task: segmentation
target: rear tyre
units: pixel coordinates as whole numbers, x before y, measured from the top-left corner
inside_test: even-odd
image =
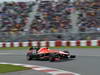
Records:
[[[51,57],[49,59],[50,62],[54,62],[55,60],[55,58]]]
[[[53,53],[50,55],[49,61],[53,62],[56,61],[60,61],[60,57],[61,58],[59,54]]]
[[[32,56],[33,55],[27,54],[26,58],[28,61],[32,60]]]

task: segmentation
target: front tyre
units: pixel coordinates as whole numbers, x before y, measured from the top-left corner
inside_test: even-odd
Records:
[[[63,51],[63,52],[67,53],[71,53],[68,51]]]
[[[70,58],[76,58],[76,56],[75,55],[71,55]]]

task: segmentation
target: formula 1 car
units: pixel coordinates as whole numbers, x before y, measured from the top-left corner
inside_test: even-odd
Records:
[[[33,50],[28,50],[26,54],[27,61],[28,60],[47,60],[53,62],[54,61],[58,61],[68,59],[72,59],[76,57],[75,55],[71,55],[69,51],[63,51],[51,49],[45,48],[41,48],[36,52]]]

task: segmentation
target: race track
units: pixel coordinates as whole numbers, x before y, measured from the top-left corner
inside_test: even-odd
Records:
[[[100,49],[98,48],[72,48],[68,49],[71,53],[77,55],[77,58],[74,60],[64,61],[60,62],[56,62],[42,61],[34,61],[36,60],[32,61],[27,61],[25,57],[25,51],[26,53],[25,49],[23,52],[23,50],[19,51],[20,50],[16,51],[18,50],[0,50],[0,62],[16,63],[26,64],[35,65],[43,66],[53,68],[59,69],[63,70],[77,73],[81,75],[100,75]],[[22,75],[49,75],[46,73],[35,71],[28,70],[30,71],[18,72],[11,73],[5,74],[0,74],[1,75],[19,75],[17,74]]]

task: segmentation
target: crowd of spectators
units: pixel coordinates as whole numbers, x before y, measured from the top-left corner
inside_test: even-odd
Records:
[[[69,17],[70,13],[69,9],[70,5],[69,5],[68,1],[55,2],[53,1],[41,1],[39,5],[39,7],[37,11],[38,13],[38,15],[36,15],[34,20],[33,21],[32,25],[31,26],[31,32],[34,33],[40,34],[41,33],[55,33],[58,32],[56,33],[64,32],[68,32],[68,31],[71,27],[70,22],[71,24],[71,21]]]
[[[30,24],[30,28],[29,33],[34,34],[51,33],[64,33],[69,32],[70,29],[72,29],[71,21],[70,16],[71,13],[70,8],[72,6],[70,2],[69,4],[69,0],[67,1],[68,0],[63,1],[65,0],[59,2],[51,1],[41,1],[38,5],[38,10],[35,11],[36,13],[31,25]],[[29,13],[33,12],[33,11],[32,7],[36,4],[33,2],[5,2],[1,4],[0,5],[0,32],[6,32],[9,36],[8,31],[11,34],[19,33],[21,30],[22,34],[24,32],[24,28],[27,24],[29,19]],[[78,22],[77,26],[79,30],[79,31],[84,32],[88,32],[90,31],[95,32],[100,32],[100,1],[89,2],[85,1],[86,2],[76,2],[74,7],[79,11],[78,18]],[[62,39],[62,36],[58,35],[57,34],[56,39],[54,35],[54,37],[49,36],[47,36],[53,40],[57,39]],[[9,37],[5,34],[0,33],[1,36],[0,37],[2,40],[2,36],[5,41],[4,37],[8,38]],[[30,38],[27,35],[29,34],[25,35],[27,36],[26,39]],[[87,38],[90,39],[90,36]],[[33,40],[33,35],[32,38]],[[37,40],[37,35],[36,38]],[[43,38],[45,38],[44,36]],[[65,39],[67,39],[66,37]],[[25,37],[24,38],[25,40]],[[35,37],[34,38],[35,40]]]
[[[100,1],[96,1],[88,2],[84,1],[86,2],[81,2],[77,3],[79,2],[76,3],[77,9],[78,11],[79,9],[80,14],[78,14],[79,16],[79,24],[78,22],[79,31],[84,32],[100,32]]]
[[[19,31],[23,31],[24,27],[28,22],[29,13],[32,12],[32,6],[36,5],[35,4],[34,2],[3,2],[5,3],[0,3],[0,31],[5,32],[10,32],[15,34],[15,33]]]

